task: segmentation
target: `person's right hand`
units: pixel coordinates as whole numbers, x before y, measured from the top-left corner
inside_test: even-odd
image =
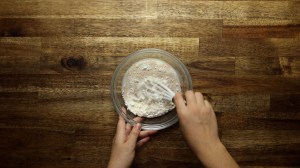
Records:
[[[237,168],[239,167],[227,150],[221,142],[218,135],[218,130],[216,117],[214,112],[210,104],[207,100],[204,100],[203,95],[199,92],[188,91],[185,93],[186,101],[184,99],[181,93],[176,93],[174,100],[175,102],[181,130],[184,137],[192,151],[193,151],[206,167],[222,168],[224,167]]]
[[[219,144],[220,140],[218,135],[218,131],[216,117],[214,112],[210,104],[207,100],[204,100],[203,95],[199,92],[194,93],[193,91],[187,91],[185,94],[186,100],[186,104],[181,93],[176,93],[174,100],[176,105],[177,113],[179,118],[181,130],[188,144],[193,151],[197,154],[205,152],[206,149]]]

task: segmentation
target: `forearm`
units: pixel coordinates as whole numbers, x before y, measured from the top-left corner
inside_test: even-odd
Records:
[[[212,145],[206,145],[202,147],[202,150],[198,150],[198,151],[196,154],[199,159],[205,166],[205,167],[212,168],[222,168],[226,167],[231,168],[239,168],[239,167],[235,161],[228,152],[224,145],[220,142]]]

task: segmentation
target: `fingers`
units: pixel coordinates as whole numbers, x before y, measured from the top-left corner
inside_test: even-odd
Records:
[[[128,123],[126,125],[125,131],[126,129],[125,133],[127,137],[129,135],[132,128],[132,125]],[[133,120],[137,123],[141,123],[143,120],[143,118],[139,117],[135,117]]]
[[[119,115],[119,120],[117,126],[116,137],[115,135],[116,139],[114,140],[121,142],[125,142],[125,121],[122,116]]]
[[[214,120],[216,120],[216,114],[211,105],[209,102],[210,101],[204,100],[204,103],[206,107],[210,109],[211,110],[208,110],[211,115],[213,116]]]
[[[210,103],[206,100],[204,100],[204,102],[205,106],[211,108],[212,110],[212,107]]]
[[[185,105],[185,101],[184,101],[182,93],[177,92],[174,97],[174,102],[175,100],[176,107],[184,107]]]
[[[159,131],[153,130],[149,131],[151,130],[147,131],[141,131],[139,135],[139,139],[142,139],[146,137],[150,136],[158,132]]]
[[[137,123],[132,129],[128,137],[127,143],[132,146],[135,146],[136,144],[136,142],[139,136],[141,129],[141,124],[139,123]]]
[[[200,106],[203,106],[204,104],[204,99],[202,93],[198,92],[196,92],[195,95],[197,104]]]
[[[121,107],[122,112],[126,114],[126,112],[127,112],[125,107]]]
[[[179,115],[184,111],[186,107],[185,102],[181,93],[176,93],[175,97],[174,98],[175,103],[177,111],[178,114],[179,112]]]
[[[131,124],[127,123],[126,122],[125,131],[125,135],[128,136],[129,135],[132,128]]]
[[[149,138],[151,137],[144,137],[144,138],[138,141],[136,147],[138,147],[138,148],[142,146],[151,139]]]
[[[125,128],[125,132],[126,138],[128,136],[131,130],[131,126],[132,127],[129,123],[126,123]],[[124,114],[128,113],[127,112],[126,108],[124,107],[121,108],[121,109]]]
[[[186,90],[185,97],[186,95],[187,105],[196,104],[196,98],[194,92],[191,90],[187,91]]]

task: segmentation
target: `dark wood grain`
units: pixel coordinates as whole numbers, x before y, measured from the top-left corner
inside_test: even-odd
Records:
[[[34,74],[39,73],[39,69],[41,52],[41,39],[36,37],[32,38],[31,37],[28,37],[24,38],[1,38],[0,41],[0,55],[1,59],[0,64],[1,68],[0,70],[0,74],[10,74],[21,73],[23,74],[28,73],[32,73]]]
[[[156,1],[152,0],[146,1],[148,0],[134,1],[136,0],[122,1],[115,0],[109,1],[97,1],[91,0],[81,1],[59,0],[31,0],[23,2],[16,0],[10,1],[2,1],[1,3],[0,14],[2,18],[75,18],[73,17],[81,18],[113,18],[111,19],[120,18],[129,18],[127,17],[139,18],[143,17],[146,18],[151,17],[155,17],[157,12],[156,7]],[[8,7],[15,7],[13,9]]]
[[[158,2],[158,17],[167,18],[179,18],[204,19],[250,19],[254,18],[265,19],[299,19],[299,8],[300,4],[296,1],[275,1],[271,2],[265,1],[212,1],[208,2],[200,1],[184,1],[176,0],[171,2],[168,0],[162,0]]]
[[[0,2],[0,167],[7,168],[27,167],[38,168],[82,168],[106,167],[109,157],[118,117],[114,110],[110,96],[110,81],[115,67],[129,54],[142,48],[160,48],[172,53],[186,65],[192,77],[194,90],[203,92],[209,98],[216,112],[220,138],[241,167],[250,168],[295,168],[300,166],[300,45],[299,34],[300,2],[291,0],[241,1],[218,1],[144,0],[82,1],[60,0],[30,0],[24,1],[12,0]],[[132,167],[172,167],[176,168],[189,167],[203,167],[186,144],[177,124],[171,127],[160,131],[141,149],[137,151],[137,156]]]
[[[300,61],[299,57],[236,57],[236,74],[241,75],[276,75],[296,77],[299,76],[299,69]],[[265,63],[268,62],[268,64]]]
[[[277,56],[275,57],[282,56],[299,56],[300,52],[300,42],[299,38],[275,38],[255,39],[233,38],[199,38],[199,55],[208,56],[220,56],[251,57],[272,57]]]
[[[55,36],[70,36],[74,35],[74,19],[53,19],[45,18],[47,19],[29,18],[1,18],[0,21],[0,35],[6,37],[34,37]]]
[[[197,20],[185,19],[113,19],[115,20],[109,19],[75,19],[75,33],[80,35],[89,36],[109,36],[126,37],[130,36],[137,37],[182,37],[215,36],[220,37],[222,34],[222,20],[213,20],[201,19]]]
[[[299,32],[300,26],[300,21],[298,20],[277,20],[271,19],[273,20],[265,19],[254,19],[240,20],[236,19],[234,20],[224,20],[223,23],[223,37],[234,38],[285,38],[296,37],[296,38],[300,36]]]

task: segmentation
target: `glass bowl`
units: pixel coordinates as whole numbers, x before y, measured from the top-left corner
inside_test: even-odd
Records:
[[[170,65],[174,68],[180,80],[181,91],[184,92],[192,89],[192,82],[191,77],[186,67],[180,60],[170,53],[160,49],[151,48],[147,49],[143,49],[135,52],[131,54],[124,59],[122,61],[117,67],[112,77],[110,89],[113,103],[116,112],[122,116],[128,124],[135,125],[136,123],[133,119],[137,116],[132,113],[128,110],[125,113],[122,109],[125,105],[122,95],[122,81],[125,74],[128,69],[136,62],[143,59],[150,58],[155,58],[164,61]],[[159,117],[151,118],[144,118],[142,122],[142,129],[147,130],[160,130],[169,127],[177,122],[178,120],[176,109],[174,109]]]

